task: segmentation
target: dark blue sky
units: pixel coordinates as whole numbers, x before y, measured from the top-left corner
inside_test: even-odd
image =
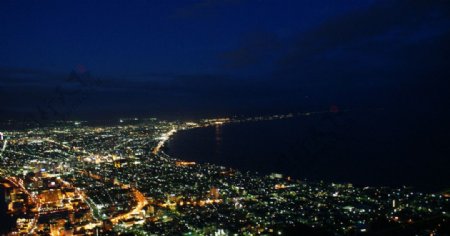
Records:
[[[450,1],[338,1],[212,0],[184,1],[0,1],[0,116],[4,119],[14,118],[57,119],[142,116],[183,117],[329,109],[333,105],[348,109],[383,108],[403,113],[428,111],[437,116],[446,117],[448,105],[450,50]]]

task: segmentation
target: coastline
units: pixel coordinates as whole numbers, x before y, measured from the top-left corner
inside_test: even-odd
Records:
[[[246,124],[234,122],[219,125],[220,137],[216,137],[216,131],[215,126],[197,127],[186,129],[177,129],[176,133],[171,134],[164,144],[168,149],[163,149],[165,155],[171,158],[204,164],[212,164],[238,170],[244,172],[248,171],[257,173],[261,175],[269,175],[273,173],[279,173],[300,180],[305,180],[314,182],[349,183],[362,187],[368,186],[398,188],[407,186],[419,191],[431,193],[436,193],[449,188],[430,171],[424,174],[414,169],[408,169],[401,172],[396,170],[395,164],[389,165],[384,163],[391,163],[402,162],[407,156],[399,156],[394,161],[382,154],[391,150],[383,150],[376,152],[368,152],[363,162],[356,162],[360,157],[359,153],[372,149],[373,143],[363,145],[342,147],[339,142],[343,142],[347,140],[339,140],[335,143],[324,143],[331,146],[317,146],[315,142],[328,142],[329,137],[320,137],[312,140],[309,133],[301,133],[305,130],[291,130],[290,124],[298,119],[289,119],[288,125],[284,125],[285,121],[256,124],[249,122],[251,128]],[[295,137],[282,137],[283,140],[275,140],[274,148],[272,148],[270,141],[262,140],[262,144],[254,144],[255,140],[244,146],[239,143],[246,140],[267,138],[274,139],[267,134],[278,127],[281,122],[283,127],[284,131],[298,133]],[[314,159],[305,155],[304,150],[296,148],[301,145],[311,148],[316,148],[320,156]],[[246,155],[256,148],[265,150],[256,150],[260,154],[257,158]],[[311,120],[308,116],[306,121],[300,116],[300,123],[306,122],[303,126],[307,126]],[[264,130],[251,134],[255,127]],[[277,130],[279,136],[283,135],[283,130]],[[239,152],[230,152],[230,148],[239,150]],[[362,178],[355,178],[365,172]],[[409,179],[410,173],[416,174]],[[218,155],[214,149],[218,147]],[[297,142],[300,136],[302,142]],[[288,145],[282,142],[288,140]],[[421,175],[427,178],[420,179]],[[315,117],[312,122],[317,122]],[[324,119],[325,116],[318,119]],[[217,139],[221,140],[216,143]]]
[[[156,147],[152,150],[152,154],[157,155],[160,151],[160,150],[166,143],[178,130],[173,127],[171,130],[166,133],[163,134],[160,139],[161,139],[158,143]]]

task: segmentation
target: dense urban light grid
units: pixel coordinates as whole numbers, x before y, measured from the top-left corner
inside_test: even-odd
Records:
[[[314,234],[325,233],[356,234],[368,231],[390,232],[423,224],[416,233],[437,233],[448,223],[450,193],[428,194],[414,191],[406,187],[397,189],[385,187],[355,187],[351,184],[300,181],[276,172],[266,176],[210,164],[202,164],[169,156],[163,152],[165,142],[177,131],[201,127],[226,125],[230,123],[253,122],[313,115],[318,113],[300,113],[261,117],[208,119],[186,122],[178,121],[170,122],[154,119],[121,119],[116,126],[90,126],[88,122],[60,122],[51,126],[8,132],[3,142],[1,165],[3,196],[7,196],[7,213],[13,217],[17,225],[14,231],[20,234],[27,233],[59,235],[128,233],[140,235],[171,235],[175,234],[198,235],[243,235],[276,234],[280,235],[299,233]]]

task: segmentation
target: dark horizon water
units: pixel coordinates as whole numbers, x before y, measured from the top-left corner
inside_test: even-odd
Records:
[[[262,174],[276,172],[299,179],[333,182],[352,183],[358,186],[389,186],[393,187],[410,186],[417,190],[429,192],[440,191],[449,187],[448,158],[448,149],[444,140],[440,140],[433,127],[415,126],[415,122],[393,116],[386,111],[374,111],[370,112],[351,112],[335,114],[315,115],[282,120],[242,123],[180,131],[167,144],[167,153],[176,158],[204,163],[211,163],[242,170],[256,171]]]

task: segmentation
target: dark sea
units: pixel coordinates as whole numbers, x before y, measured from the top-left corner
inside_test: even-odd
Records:
[[[214,127],[200,128],[178,132],[167,144],[167,153],[176,158],[204,163],[211,163],[246,171],[254,171],[260,174],[281,173],[298,179],[314,181],[324,181],[338,183],[352,183],[357,186],[387,186],[394,187],[409,186],[418,191],[435,192],[449,188],[449,151],[446,133],[433,124],[425,125],[417,122],[417,117],[402,117],[391,115],[389,111],[344,112],[305,116],[279,120],[228,124]]]

